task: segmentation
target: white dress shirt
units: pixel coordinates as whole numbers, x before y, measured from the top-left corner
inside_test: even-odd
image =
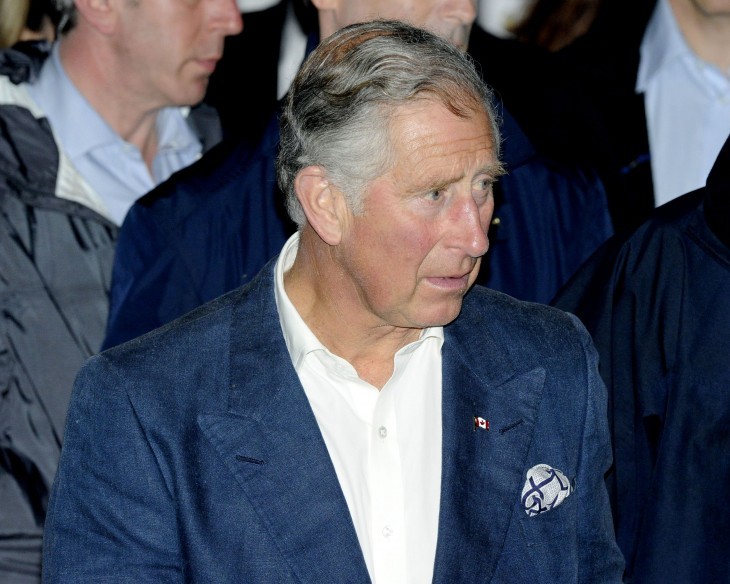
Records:
[[[724,71],[699,59],[688,46],[678,26],[671,7],[666,0],[659,0],[642,41],[640,66],[637,78],[636,91],[644,92],[656,206],[660,205],[683,194],[704,186],[710,170],[722,146],[730,133],[730,72]]]
[[[122,139],[95,110],[69,79],[63,68],[56,43],[49,57],[44,64],[37,80],[28,85],[28,92],[48,119],[56,139],[72,164],[98,197],[90,206],[119,226],[128,210],[134,202],[172,174],[201,157],[202,145],[184,118],[188,108],[164,108],[157,115],[158,151],[153,162],[151,174],[138,148]],[[58,189],[59,196],[63,196],[64,189]]]
[[[326,349],[303,321],[286,294],[283,281],[284,274],[293,264],[298,248],[299,239],[296,233],[286,243],[277,262],[275,272],[275,295],[282,329],[291,358],[321,431],[349,509],[371,579],[378,584],[428,583],[432,581],[438,528],[441,473],[441,349],[443,342],[443,328],[439,327],[425,329],[418,340],[399,350],[395,355],[393,375],[380,391],[358,377],[356,370],[346,361]]]

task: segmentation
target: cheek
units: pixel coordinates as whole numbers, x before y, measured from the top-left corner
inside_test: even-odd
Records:
[[[367,242],[360,240],[360,244],[364,245],[370,260],[378,263],[378,274],[382,274],[384,281],[392,283],[397,281],[408,282],[409,286],[417,279],[419,271],[427,259],[433,247],[433,239],[430,233],[421,226],[417,227],[406,225],[392,225],[387,229],[372,233]]]

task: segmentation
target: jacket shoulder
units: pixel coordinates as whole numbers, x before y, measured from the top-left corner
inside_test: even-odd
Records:
[[[151,217],[172,229],[192,216],[197,218],[206,213],[224,212],[230,215],[231,209],[242,197],[241,192],[243,188],[257,187],[256,194],[261,195],[261,188],[269,184],[274,185],[274,165],[278,144],[278,130],[271,126],[261,142],[254,145],[242,140],[232,139],[224,140],[205,153],[198,161],[176,173],[140,199],[133,207],[137,212]]]
[[[567,331],[575,329],[575,319],[563,311],[544,304],[519,300],[506,294],[477,285],[469,293],[465,299],[461,313],[455,322],[461,327],[467,327],[476,331],[483,327],[488,327],[492,332],[496,329],[502,329],[510,333],[526,335],[550,336],[563,334]]]
[[[459,317],[447,327],[466,355],[480,362],[488,362],[494,355],[495,351],[503,352],[520,370],[555,365],[562,367],[566,362],[573,361],[577,363],[584,360],[587,352],[593,351],[590,338],[582,323],[574,316],[558,309],[542,304],[518,300],[505,294],[476,285],[468,294]]]

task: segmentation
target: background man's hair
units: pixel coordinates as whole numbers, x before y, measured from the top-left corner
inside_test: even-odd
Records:
[[[297,174],[305,166],[318,165],[324,168],[329,181],[343,192],[353,213],[362,211],[362,193],[369,182],[386,172],[392,162],[389,132],[391,115],[398,106],[419,99],[432,99],[441,103],[457,116],[465,118],[484,111],[491,121],[496,152],[499,156],[499,128],[491,90],[484,84],[471,59],[455,47],[431,33],[400,22],[379,20],[345,27],[324,41],[306,60],[290,88],[281,121],[281,138],[277,169],[279,185],[285,195],[290,216],[300,227],[307,222],[293,185]]]

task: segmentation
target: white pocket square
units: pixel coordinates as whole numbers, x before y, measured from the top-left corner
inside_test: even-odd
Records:
[[[573,486],[564,473],[545,464],[539,464],[528,469],[521,499],[524,509],[528,516],[534,516],[550,510],[560,505],[573,491]]]

